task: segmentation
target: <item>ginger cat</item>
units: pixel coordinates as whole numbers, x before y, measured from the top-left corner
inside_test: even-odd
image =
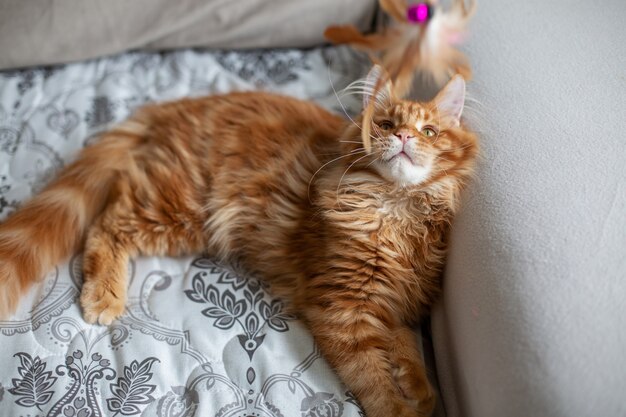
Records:
[[[365,108],[374,99],[372,151],[367,153],[360,142],[362,118],[348,122],[308,102],[266,93],[237,93],[147,106],[86,149],[41,192],[0,225],[0,316],[11,315],[23,293],[50,269],[76,251],[84,249],[84,283],[80,300],[86,322],[108,325],[125,311],[128,260],[139,255],[177,255],[207,252],[225,261],[236,261],[253,274],[270,282],[274,294],[282,296],[308,325],[327,360],[359,400],[368,417],[410,417],[430,415],[435,401],[410,325],[420,319],[436,297],[446,250],[446,235],[463,186],[470,176],[477,151],[477,138],[460,123],[466,86],[462,77],[456,75],[431,103],[419,103],[398,99],[380,67],[373,68],[363,86]]]

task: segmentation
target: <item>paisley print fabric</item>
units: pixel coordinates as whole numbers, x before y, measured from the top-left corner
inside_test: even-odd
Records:
[[[108,328],[84,323],[77,300],[82,282],[80,254],[49,273],[21,303],[19,311],[11,320],[0,322],[0,416],[56,416],[79,417],[118,416],[217,417],[277,417],[310,416],[349,417],[362,415],[360,408],[323,359],[310,334],[299,321],[285,313],[283,305],[260,280],[235,273],[230,265],[219,265],[207,255],[187,258],[140,258],[129,264],[129,301],[124,316]],[[0,221],[35,193],[84,146],[89,145],[100,132],[125,119],[135,108],[145,103],[236,90],[264,89],[316,101],[329,109],[354,111],[361,105],[355,97],[341,97],[341,105],[334,92],[367,72],[367,62],[345,48],[326,48],[309,50],[230,52],[181,51],[168,53],[132,53],[65,66],[0,72]]]

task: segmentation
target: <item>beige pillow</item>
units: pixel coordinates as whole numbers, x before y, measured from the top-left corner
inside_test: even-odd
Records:
[[[38,0],[11,0],[0,2],[0,69],[75,61],[139,48],[162,49],[185,47],[236,48],[307,47],[324,43],[323,32],[329,24],[352,23],[366,31],[372,28],[377,0],[88,0],[57,0],[51,3]]]

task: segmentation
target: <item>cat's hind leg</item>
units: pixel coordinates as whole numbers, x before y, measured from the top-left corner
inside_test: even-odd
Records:
[[[332,305],[309,305],[304,314],[317,343],[326,358],[336,371],[341,379],[355,395],[364,409],[367,417],[414,417],[430,415],[420,413],[413,402],[405,396],[393,375],[395,364],[390,353],[394,335],[385,320],[373,313],[376,307],[359,306],[357,300],[341,306],[336,303]]]
[[[103,219],[89,231],[83,259],[83,273],[84,281],[80,299],[84,318],[89,323],[96,323],[107,325],[122,314],[125,308],[127,297],[127,267],[130,257],[136,254],[136,250],[130,242],[103,225]]]
[[[203,251],[204,239],[202,223],[191,214],[186,217],[184,207],[159,208],[158,204],[153,205],[147,202],[141,204],[135,198],[121,198],[108,207],[89,231],[85,246],[83,266],[84,282],[80,300],[86,322],[107,325],[124,313],[126,304],[128,280],[127,273],[129,260],[139,255],[156,256],[176,256]]]

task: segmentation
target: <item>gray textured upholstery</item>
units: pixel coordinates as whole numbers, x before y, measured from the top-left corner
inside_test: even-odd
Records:
[[[619,0],[596,2],[578,0],[522,1],[481,0],[468,48],[476,76],[469,88],[481,105],[468,104],[479,111],[484,156],[478,171],[478,179],[467,192],[465,206],[455,223],[442,303],[435,310],[433,325],[436,363],[448,417],[530,417],[626,416],[626,2]]]

